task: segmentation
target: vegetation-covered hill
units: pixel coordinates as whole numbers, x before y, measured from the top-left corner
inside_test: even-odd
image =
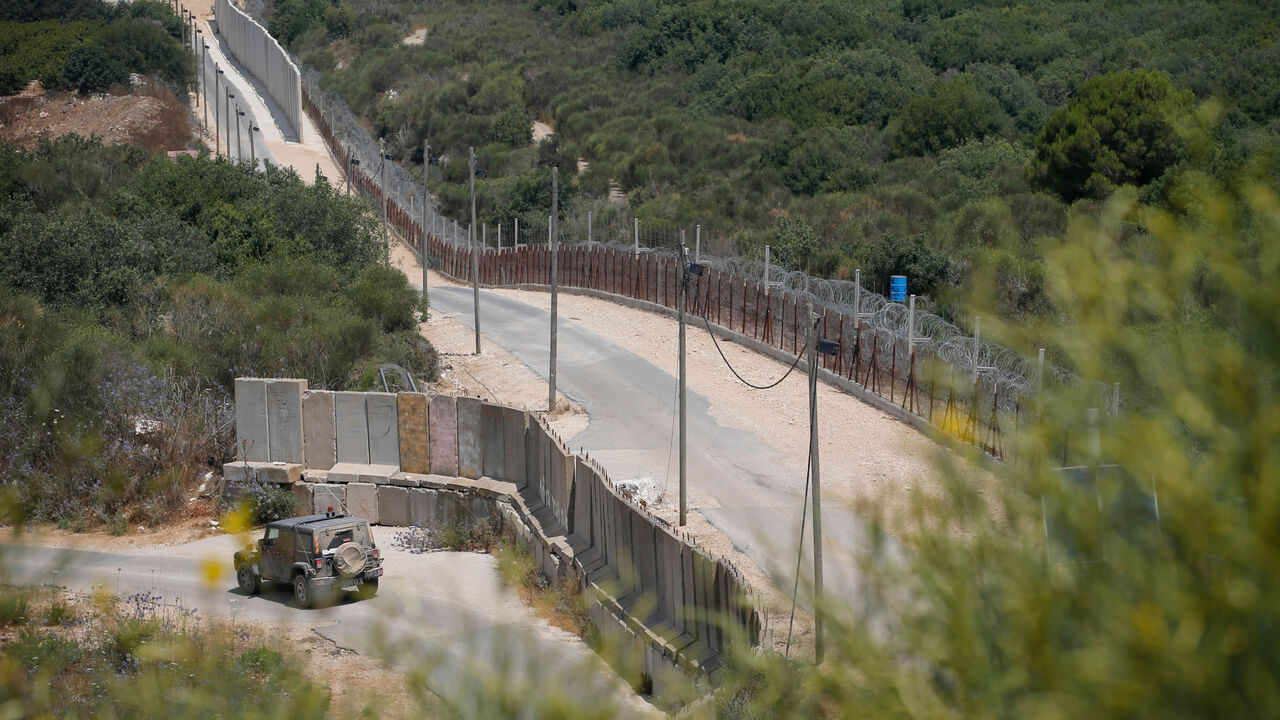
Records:
[[[0,95],[13,94],[35,79],[46,88],[101,92],[113,86],[128,86],[130,73],[158,76],[176,92],[195,80],[195,64],[183,47],[183,22],[168,3],[155,0],[109,3],[99,0],[56,0],[52,2],[0,2]]]
[[[402,274],[382,266],[375,221],[363,203],[322,182],[308,187],[293,172],[272,168],[262,172],[214,158],[149,159],[140,151],[67,136],[31,151],[0,146],[0,442],[0,487],[30,516],[79,526],[104,521],[122,527],[127,514],[150,526],[183,501],[196,474],[233,456],[234,429],[228,414],[231,384],[237,375],[303,377],[321,388],[371,388],[378,365],[395,361],[420,376],[434,376],[435,352],[417,332],[418,295]]]
[[[1273,179],[1280,114],[1280,16],[1273,4],[1243,0],[1037,1],[865,0],[858,2],[793,2],[786,0],[445,0],[427,5],[399,0],[274,0],[269,27],[307,60],[408,163],[420,162],[424,136],[447,157],[437,189],[448,212],[463,217],[466,146],[476,145],[488,175],[479,210],[487,222],[546,212],[545,167],[554,160],[566,174],[581,156],[590,166],[577,180],[574,212],[595,209],[598,227],[609,221],[604,201],[610,179],[620,183],[630,203],[618,216],[640,215],[656,227],[704,226],[727,248],[750,252],[770,241],[789,265],[846,278],[856,266],[879,288],[892,271],[910,274],[913,291],[955,298],[975,267],[995,267],[1000,311],[1009,316],[1049,312],[1043,287],[1045,247],[1061,237],[1073,212],[1089,213],[1120,184],[1136,184],[1144,201],[1177,209],[1181,200],[1168,194],[1171,179],[1193,167],[1230,186],[1248,165]],[[1189,148],[1178,130],[1204,101],[1220,102],[1207,148]],[[529,121],[537,117],[555,126],[554,143],[530,148]],[[428,30],[421,46],[401,43],[419,26]]]

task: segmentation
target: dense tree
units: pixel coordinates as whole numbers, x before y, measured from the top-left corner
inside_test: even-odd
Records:
[[[995,98],[979,89],[972,76],[962,75],[951,80],[935,83],[927,95],[918,96],[910,101],[897,116],[894,121],[897,127],[892,140],[892,148],[895,155],[904,156],[934,154],[941,150],[957,146],[971,139],[979,139],[1001,132],[1008,124],[1008,118]]]
[[[1041,182],[1068,200],[1086,197],[1103,197],[1122,184],[1146,185],[1160,176],[1181,157],[1183,150],[1175,126],[1180,116],[1187,112],[1192,102],[1191,93],[1174,89],[1168,74],[1151,71],[1126,71],[1091,78],[1081,85],[1075,97],[1051,116],[1037,139],[1034,171]]]
[[[128,82],[129,72],[125,65],[114,58],[103,48],[97,45],[83,45],[72,50],[67,54],[62,75],[64,82],[82,92],[103,92],[113,85],[120,85]]]

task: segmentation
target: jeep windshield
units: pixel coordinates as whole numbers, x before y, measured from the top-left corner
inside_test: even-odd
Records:
[[[351,541],[364,546],[372,546],[372,540],[369,526],[364,524],[359,524],[348,527],[327,528],[320,532],[318,538],[319,546],[327,552],[335,549],[345,542]]]

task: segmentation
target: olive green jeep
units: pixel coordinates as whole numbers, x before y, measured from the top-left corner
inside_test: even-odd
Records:
[[[381,553],[375,545],[368,521],[331,512],[282,520],[266,524],[264,538],[234,554],[234,561],[239,587],[248,594],[258,593],[262,581],[291,584],[295,600],[302,608],[332,603],[344,591],[353,591],[360,597],[372,597],[377,591],[379,579],[383,573]]]

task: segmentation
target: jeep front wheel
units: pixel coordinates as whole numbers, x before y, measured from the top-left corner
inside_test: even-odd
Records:
[[[261,578],[251,565],[247,564],[242,564],[237,571],[238,584],[241,590],[250,595],[257,594],[260,590]]]
[[[313,601],[313,596],[312,589],[305,575],[299,574],[295,576],[293,585],[294,589],[294,595],[300,607],[305,609],[311,606]]]

